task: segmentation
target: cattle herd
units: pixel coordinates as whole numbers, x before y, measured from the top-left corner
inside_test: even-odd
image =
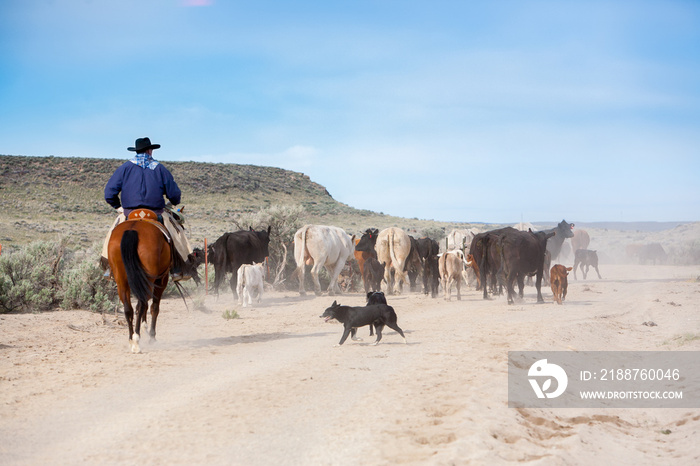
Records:
[[[358,238],[349,235],[340,227],[319,225],[305,225],[294,234],[295,276],[299,284],[299,294],[305,295],[305,272],[309,265],[315,294],[321,295],[320,270],[325,269],[330,280],[326,292],[330,295],[340,294],[339,276],[349,260],[357,261],[365,292],[384,291],[388,294],[400,294],[406,286],[414,287],[420,275],[424,294],[437,297],[441,285],[445,299],[451,300],[453,286],[459,301],[463,282],[482,291],[484,299],[505,293],[509,304],[514,304],[516,297],[514,286],[518,285],[518,296],[522,300],[525,283],[534,277],[538,303],[544,302],[541,290],[542,283],[551,284],[554,302],[561,304],[566,297],[568,272],[580,267],[585,280],[589,267],[593,267],[599,277],[597,252],[586,249],[591,239],[584,230],[573,231],[574,225],[563,220],[553,229],[537,231],[507,227],[481,232],[474,229],[453,231],[447,236],[443,252],[435,240],[428,238],[414,238],[400,228],[392,227],[381,230],[369,228]],[[229,286],[242,305],[252,304],[252,297],[261,300],[265,276],[263,267],[245,266],[261,264],[269,254],[270,228],[258,231],[251,229],[224,234],[209,246],[207,259],[215,268],[214,288],[217,293],[227,274],[231,275]],[[571,238],[575,251],[574,268],[555,263],[566,238]],[[194,267],[204,262],[202,250],[196,250]]]

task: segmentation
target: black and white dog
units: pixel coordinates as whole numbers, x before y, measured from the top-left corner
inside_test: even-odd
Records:
[[[385,325],[398,332],[406,344],[406,340],[403,332],[397,324],[397,317],[393,308],[386,304],[369,304],[366,306],[357,307],[342,305],[334,301],[332,305],[326,309],[320,317],[325,319],[326,323],[333,318],[344,324],[344,331],[339,343],[335,346],[341,346],[351,334],[355,334],[357,328],[368,325],[373,326],[376,331],[377,337],[373,345],[378,344],[382,337],[382,331]]]

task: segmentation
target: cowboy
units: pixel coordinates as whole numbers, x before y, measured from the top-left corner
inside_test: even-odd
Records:
[[[184,218],[165,204],[164,195],[172,205],[180,204],[181,192],[172,175],[166,168],[152,157],[153,150],[160,148],[160,144],[152,144],[148,137],[136,139],[134,146],[126,149],[136,153],[135,157],[121,165],[114,173],[107,183],[104,193],[106,202],[119,211],[119,216],[108,233],[102,252],[102,264],[106,263],[108,242],[113,228],[127,218],[130,212],[138,208],[146,208],[155,212],[160,222],[164,224],[170,234],[175,250],[170,274],[174,281],[185,280],[191,278],[186,272],[184,265],[192,249],[184,233]],[[104,275],[110,274],[108,269]],[[174,216],[178,216],[177,222]]]

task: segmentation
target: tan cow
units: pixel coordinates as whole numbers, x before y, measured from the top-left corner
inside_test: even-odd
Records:
[[[439,256],[439,269],[444,291],[444,296],[445,300],[451,300],[451,290],[453,282],[456,286],[457,292],[457,299],[461,301],[461,283],[463,278],[466,273],[464,257],[462,251],[458,250],[454,250],[445,252]]]
[[[588,249],[590,242],[590,237],[586,230],[578,229],[574,231],[574,235],[571,239],[572,248],[574,252],[580,249]]]
[[[572,267],[566,267],[560,264],[555,264],[550,271],[550,281],[551,287],[554,297],[554,301],[561,305],[563,300],[565,300],[566,294],[567,294],[568,282],[567,276],[569,271],[573,269]]]
[[[387,294],[395,293],[400,294],[404,283],[409,284],[408,275],[406,271],[406,262],[411,251],[411,243],[409,235],[399,227],[390,227],[379,232],[375,246],[378,261],[385,264],[384,279],[388,285]],[[392,269],[394,273],[394,282],[392,282]],[[391,285],[393,283],[393,290]]]
[[[314,284],[315,295],[321,295],[321,288],[318,276],[321,268],[324,266],[330,277],[328,289],[329,296],[341,292],[338,282],[338,278],[349,257],[353,254],[354,244],[354,237],[350,237],[343,229],[334,226],[312,225],[306,225],[296,232],[294,238],[294,255],[297,266],[296,272],[299,280],[299,291],[301,295],[305,295],[304,283],[305,277],[305,265],[313,265],[311,272]]]

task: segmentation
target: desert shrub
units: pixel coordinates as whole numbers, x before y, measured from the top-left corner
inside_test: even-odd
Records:
[[[43,241],[32,243],[13,253],[0,255],[0,312],[25,311],[39,311],[48,310],[56,306],[59,302],[58,283],[57,279],[60,269],[63,265],[65,254],[64,239],[52,242]]]
[[[113,281],[108,280],[103,277],[103,272],[99,266],[100,252],[97,250],[97,246],[93,246],[85,252],[77,256],[72,262],[69,269],[65,270],[59,277],[61,308],[66,309],[86,309],[97,312],[107,312],[115,306],[117,298],[116,286]]]
[[[440,227],[426,227],[421,230],[422,236],[430,238],[434,240],[439,243],[446,237],[445,229]]]
[[[222,317],[226,320],[236,319],[240,318],[239,314],[238,313],[235,309],[227,309],[222,313]]]

